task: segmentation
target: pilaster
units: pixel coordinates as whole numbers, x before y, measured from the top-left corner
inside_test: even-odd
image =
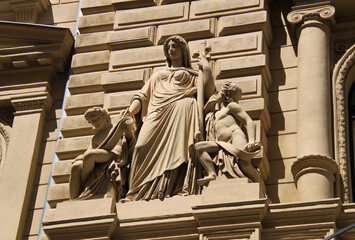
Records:
[[[37,93],[35,94],[27,94],[16,96],[11,102],[16,111],[14,115],[12,135],[7,154],[7,160],[3,170],[0,182],[0,191],[7,194],[1,194],[0,199],[0,210],[2,214],[8,216],[5,218],[1,218],[0,229],[6,239],[22,239],[24,226],[27,215],[28,208],[34,180],[41,140],[45,116],[45,111],[51,107],[51,99],[48,93]]]

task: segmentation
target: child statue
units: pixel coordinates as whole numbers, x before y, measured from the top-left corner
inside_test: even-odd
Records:
[[[205,185],[209,182],[216,179],[217,175],[215,167],[218,167],[219,171],[228,178],[235,178],[246,177],[255,182],[262,182],[260,174],[252,165],[251,160],[259,151],[261,147],[255,140],[255,126],[252,120],[248,115],[241,107],[238,102],[242,95],[241,89],[235,84],[230,82],[226,82],[220,91],[211,96],[205,106],[204,110],[206,114],[206,141],[199,142],[194,145],[200,161],[207,173],[205,177],[197,180],[199,185]],[[246,129],[246,135],[242,129],[243,125]]]
[[[117,124],[113,125],[110,117],[105,109],[98,107],[89,108],[85,113],[85,118],[95,128],[96,132],[92,139],[89,148],[81,155],[75,158],[72,165],[69,186],[71,200],[78,199],[87,199],[92,197],[97,194],[105,178],[110,181],[113,186],[114,196],[117,201],[125,195],[126,189],[127,166],[129,163],[129,158],[133,150],[135,141],[133,125],[133,119],[128,117],[121,118]]]

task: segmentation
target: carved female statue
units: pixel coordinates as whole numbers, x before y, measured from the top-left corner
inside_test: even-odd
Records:
[[[152,75],[141,90],[133,99],[128,111],[128,117],[140,113],[143,122],[133,154],[129,182],[129,191],[126,197],[126,201],[141,200],[161,199],[175,195],[187,195],[197,193],[198,189],[196,182],[198,173],[193,145],[196,141],[196,137],[200,132],[198,110],[196,98],[198,73],[192,69],[189,49],[186,41],[181,36],[172,36],[164,42],[164,51],[167,61],[167,68]],[[206,58],[201,58],[199,64],[204,74],[205,95],[206,99],[214,93],[215,87],[209,64]]]

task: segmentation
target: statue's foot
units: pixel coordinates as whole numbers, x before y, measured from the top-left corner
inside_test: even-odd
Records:
[[[127,198],[122,198],[124,199],[120,199],[119,202],[121,203],[130,202],[131,200]]]
[[[199,179],[197,180],[197,184],[201,186],[205,185],[209,182],[216,179],[216,176],[214,175],[210,175],[205,177],[201,179]]]

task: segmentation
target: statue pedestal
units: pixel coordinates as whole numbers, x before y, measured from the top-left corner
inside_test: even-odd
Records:
[[[205,187],[201,195],[185,196],[178,196],[164,199],[164,201],[158,200],[129,202],[116,204],[119,226],[113,236],[113,239],[165,239],[169,238],[184,239],[198,239],[202,237],[212,237],[233,236],[236,238],[248,235],[252,239],[258,239],[261,227],[261,222],[266,212],[268,201],[264,196],[261,190],[259,183],[252,183],[246,179],[224,179],[210,182],[209,186]]]
[[[58,203],[56,209],[47,210],[43,222],[43,229],[49,239],[53,240],[58,239],[110,239],[117,225],[117,217],[115,211],[115,199],[111,198],[102,198],[104,199],[83,200],[69,201]]]
[[[249,179],[245,178],[238,179],[220,179],[210,182],[208,186],[203,189],[201,196],[201,203],[214,203],[233,202],[237,202],[241,201],[261,199],[265,197],[262,191],[259,183],[252,183]]]

